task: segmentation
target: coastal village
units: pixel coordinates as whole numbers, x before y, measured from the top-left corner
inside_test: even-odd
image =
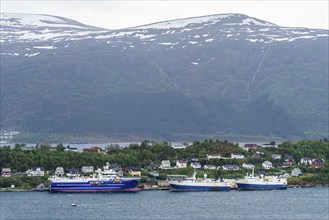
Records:
[[[316,172],[329,164],[325,162],[327,158],[309,157],[309,155],[300,155],[299,157],[295,155],[275,153],[268,154],[271,152],[277,152],[279,148],[274,141],[267,144],[262,145],[251,143],[242,144],[238,146],[239,151],[224,155],[219,153],[207,153],[202,158],[192,154],[184,158],[173,159],[165,158],[157,163],[151,163],[142,167],[122,165],[123,164],[106,162],[103,166],[93,166],[90,164],[85,164],[80,167],[67,167],[59,166],[52,170],[37,166],[37,164],[29,169],[22,171],[15,170],[15,167],[1,167],[1,178],[25,176],[30,177],[49,177],[54,176],[61,177],[66,176],[70,178],[75,178],[81,176],[92,176],[97,169],[110,170],[115,172],[120,176],[134,176],[141,177],[140,187],[144,189],[168,189],[170,180],[182,180],[192,173],[185,170],[193,170],[200,174],[199,177],[206,174],[216,178],[223,177],[227,179],[233,179],[240,178],[252,170],[256,171],[255,175],[274,175],[284,178],[297,178],[307,174],[303,172],[312,169]],[[72,152],[90,154],[101,154],[106,155],[111,153],[111,150],[102,148],[97,146],[93,146],[79,150],[74,147],[67,146],[62,149],[65,152]],[[174,151],[183,151],[190,146],[187,144],[173,146],[169,145]],[[38,186],[32,186],[41,189],[47,188],[46,182],[39,182]],[[33,147],[24,147],[22,151],[34,151],[38,149]],[[57,151],[59,147],[53,147],[49,146],[49,151]],[[14,189],[16,186],[12,183],[9,188]]]

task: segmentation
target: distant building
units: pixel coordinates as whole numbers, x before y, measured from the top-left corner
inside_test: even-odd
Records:
[[[252,164],[248,163],[244,163],[243,162],[242,167],[246,169],[252,169],[256,167]]]
[[[131,176],[141,176],[141,170],[137,168],[130,168],[132,169],[128,169],[130,170],[128,171]]]
[[[256,172],[256,175],[264,175],[265,176],[266,175],[266,171],[262,170],[260,170]]]
[[[271,141],[270,143],[262,144],[262,147],[279,147],[277,146],[275,141]]]
[[[171,164],[169,160],[162,160],[160,167],[160,169],[172,169]]]
[[[187,166],[187,161],[185,160],[177,160],[176,163],[176,168],[186,168]]]
[[[285,173],[278,176],[281,178],[291,178],[291,175],[287,173]]]
[[[63,167],[57,167],[55,171],[55,175],[58,176],[63,176],[65,174],[64,169]]]
[[[3,177],[11,177],[11,168],[2,168],[1,175]]]
[[[294,168],[291,173],[291,176],[298,176],[302,175],[302,171],[298,168]]]
[[[228,165],[224,165],[222,166],[223,170],[232,171],[236,171],[240,170],[239,166],[235,164],[230,164]]]
[[[312,160],[312,162],[311,166],[316,168],[323,167],[325,165],[325,161],[322,159],[316,158]]]
[[[82,166],[81,171],[83,173],[93,173],[94,171],[94,167],[92,166]]]
[[[85,148],[84,147],[83,152],[91,152],[102,153],[106,154],[106,151],[101,148],[102,147],[93,146],[89,148]]]
[[[195,169],[200,169],[201,167],[201,163],[199,162],[191,162],[190,166],[194,168]]]
[[[281,154],[272,154],[272,158],[276,160],[280,160],[281,158]]]
[[[198,162],[199,160],[199,158],[197,157],[187,157],[186,160],[187,158],[188,162]]]
[[[72,151],[76,152],[79,150],[75,147],[72,147],[68,146],[63,150],[66,151]]]
[[[285,161],[282,163],[282,167],[289,167],[293,165],[293,162],[289,161]]]
[[[253,149],[257,149],[260,147],[256,144],[245,144],[242,148],[245,150]]]
[[[180,144],[179,144],[172,145],[172,148],[177,149],[185,149],[186,147],[186,145]]]
[[[293,156],[287,155],[284,157],[284,161],[288,161],[286,162],[290,161],[294,161],[294,160]]]
[[[237,153],[232,153],[231,156],[232,159],[244,159],[244,155]]]
[[[305,165],[311,165],[312,163],[312,159],[307,157],[301,157],[300,162],[300,164]]]
[[[255,153],[250,157],[255,158],[261,158],[261,155],[256,153]]]
[[[156,166],[152,165],[148,165],[143,168],[146,170],[156,170],[159,168]]]
[[[262,163],[262,167],[264,167],[266,169],[270,169],[274,166],[273,165],[270,161],[266,161]]]
[[[42,167],[32,167],[30,170],[26,171],[28,177],[29,176],[44,176],[45,172],[44,168]]]
[[[207,154],[206,157],[207,155],[207,160],[212,159],[221,159],[222,158],[221,154]]]
[[[204,165],[204,169],[215,170],[216,170],[216,166],[214,165]]]
[[[148,173],[150,174],[149,175],[156,178],[157,177],[159,177],[159,172],[157,171],[152,171]]]
[[[185,175],[167,175],[166,180],[168,183],[172,181],[180,181],[188,177]]]

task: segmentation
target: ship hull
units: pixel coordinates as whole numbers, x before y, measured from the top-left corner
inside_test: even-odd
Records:
[[[287,185],[285,184],[260,184],[242,183],[236,183],[238,187],[238,190],[283,190],[287,189]]]
[[[210,185],[204,184],[205,185],[197,184],[198,185],[190,184],[170,184],[171,188],[170,191],[175,192],[182,192],[201,191],[230,191],[231,187],[230,186],[226,186],[213,184],[208,184]]]
[[[136,192],[140,191],[140,188],[136,188],[139,181],[139,179],[135,179],[133,180],[125,180],[118,182],[104,180],[80,181],[52,181],[50,185],[50,192],[77,193],[83,192],[84,193],[89,193],[87,192],[93,193],[97,192],[101,193],[112,192]]]

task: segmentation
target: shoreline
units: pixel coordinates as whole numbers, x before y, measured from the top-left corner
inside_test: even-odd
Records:
[[[3,189],[4,188],[0,189],[0,192],[49,192],[49,189],[42,190],[30,189],[17,189],[7,188]],[[288,185],[288,188],[310,188],[325,187],[329,187],[329,184],[320,185],[318,184],[316,185]],[[141,189],[141,191],[166,191],[171,190],[168,188],[148,188],[144,189]],[[232,190],[234,190],[233,188]]]

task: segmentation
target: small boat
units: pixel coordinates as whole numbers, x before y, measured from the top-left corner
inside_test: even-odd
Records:
[[[236,180],[237,188],[239,190],[276,190],[287,189],[287,180],[288,179],[275,176],[266,176],[262,175],[255,177],[254,174],[254,168],[251,175],[247,175],[244,179],[240,179]]]
[[[76,207],[77,205],[78,204],[72,203],[71,206]]]
[[[175,192],[197,191],[230,191],[231,187],[227,182],[223,182],[220,180],[208,179],[206,173],[203,179],[197,179],[196,177],[196,173],[195,171],[192,178],[186,178],[179,182],[171,182],[170,185],[170,191]]]
[[[49,188],[50,192],[67,192],[71,193],[80,192],[137,192],[141,190],[137,186],[141,178],[139,177],[121,177],[117,175],[118,174],[111,169],[102,171],[99,168],[96,175],[95,173],[92,177],[78,177],[80,176],[72,177],[53,177],[48,179],[51,181]]]

